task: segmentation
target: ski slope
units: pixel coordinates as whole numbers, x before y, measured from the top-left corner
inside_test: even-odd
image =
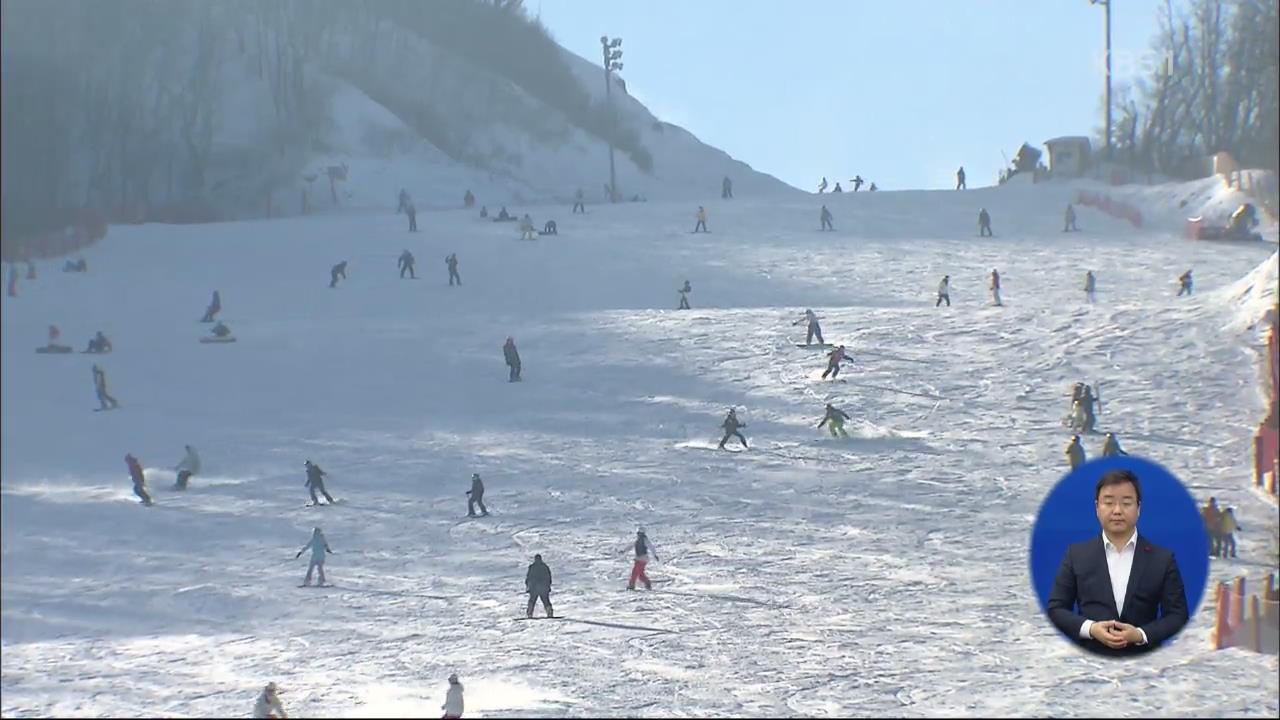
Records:
[[[1080,234],[1059,233],[1071,185],[976,190],[592,206],[584,217],[560,208],[528,208],[537,224],[556,218],[561,235],[521,243],[517,228],[458,211],[419,213],[417,235],[391,209],[216,225],[114,227],[79,276],[48,268],[3,303],[2,706],[4,716],[242,716],[271,679],[291,716],[414,717],[438,715],[450,671],[464,683],[467,716],[1277,715],[1277,658],[1208,649],[1212,617],[1202,608],[1173,645],[1119,671],[1112,661],[1082,655],[1062,640],[1038,609],[1025,561],[1032,521],[1042,499],[1065,470],[1063,417],[1073,381],[1102,381],[1100,429],[1179,474],[1198,496],[1238,508],[1240,560],[1213,562],[1214,579],[1265,570],[1276,511],[1251,492],[1250,433],[1263,412],[1253,323],[1276,299],[1275,245],[1195,243],[1079,209]],[[535,552],[552,567],[557,621],[522,622],[524,570]],[[820,381],[824,358],[791,323],[809,306],[819,313],[827,340],[849,346],[853,361],[836,383]],[[306,562],[292,558],[318,524],[329,538],[328,589],[299,589]],[[636,526],[644,525],[662,561],[650,564],[655,591],[624,591]],[[77,350],[100,328],[116,345],[110,356],[35,355],[52,323]],[[237,344],[201,346],[199,317],[215,288]],[[325,468],[336,507],[303,507],[305,458]],[[748,452],[714,450],[727,406],[747,422]],[[143,509],[131,496],[124,453],[142,459],[157,505]],[[200,450],[204,468],[185,493],[169,490],[186,442]],[[835,440],[815,428],[827,401],[850,412],[849,439]],[[121,410],[94,413],[91,362],[102,365]],[[491,518],[464,518],[470,473],[483,475]],[[508,384],[500,346],[512,335],[523,358],[523,383]],[[415,252],[420,280],[398,280],[395,259],[405,247]],[[991,268],[1000,269],[1005,307],[992,307],[986,287]],[[932,306],[941,275],[951,274],[953,308]],[[1098,273],[1098,304],[1086,305],[1081,289],[1086,268]],[[464,286],[447,287],[444,256],[456,251]],[[1194,267],[1196,295],[1175,299],[1177,275]],[[991,211],[996,237],[976,238],[977,207]],[[708,206],[710,234],[690,234],[698,202]],[[345,258],[350,279],[329,290],[328,267]],[[820,203],[833,210],[837,232],[817,232]],[[683,280],[692,281],[691,311],[674,311]]]

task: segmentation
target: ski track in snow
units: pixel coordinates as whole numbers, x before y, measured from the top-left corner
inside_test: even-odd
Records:
[[[710,204],[712,234],[691,236],[686,205],[594,207],[590,221],[557,208],[562,236],[527,244],[462,212],[420,213],[423,234],[411,238],[389,212],[201,226],[113,227],[82,278],[48,269],[3,303],[3,715],[243,715],[266,680],[277,680],[291,715],[404,716],[438,713],[450,671],[463,678],[468,715],[1119,715],[1215,713],[1277,715],[1277,660],[1208,649],[1212,618],[1203,607],[1174,644],[1123,672],[1060,641],[1038,609],[1024,557],[1035,512],[1064,469],[1065,399],[1074,380],[1103,381],[1102,431],[1116,430],[1127,450],[1164,463],[1198,492],[1240,507],[1244,527],[1275,525],[1275,511],[1251,499],[1250,432],[1263,407],[1249,336],[1224,331],[1231,311],[1221,291],[1264,261],[1273,248],[1211,245],[1131,232],[1085,208],[1079,214],[1101,230],[1065,240],[1052,230],[1062,198],[984,193],[998,228],[1047,222],[1050,231],[987,238],[798,232],[819,200]],[[103,328],[118,350],[97,358],[123,410],[95,415],[88,358],[32,354],[51,322],[74,344]],[[566,621],[523,623],[523,571],[539,551],[555,572],[554,605]],[[847,344],[851,357],[838,382],[820,381],[824,351],[799,347],[804,328],[789,325],[808,306],[818,310],[827,342]],[[292,556],[318,523],[335,551],[326,568],[332,588],[297,589],[307,563]],[[663,560],[650,565],[655,590],[624,591],[635,526],[646,525]],[[899,218],[898,200],[859,200],[837,212],[836,226],[882,227]],[[201,347],[199,313],[216,287],[238,344]],[[317,461],[339,506],[304,508],[303,459]],[[185,493],[169,489],[184,442],[198,447],[206,469]],[[125,451],[143,460],[157,505],[139,509],[126,482]],[[716,451],[725,407],[738,406],[751,449]],[[1214,579],[1265,559],[1265,532],[1241,534],[1241,564],[1214,565]],[[473,470],[485,477],[490,518],[466,519],[464,493]],[[849,438],[834,439],[814,427],[827,401],[850,412]],[[499,349],[514,334],[524,362],[524,383],[508,384]],[[399,283],[393,260],[408,245],[425,280]],[[981,201],[950,193],[937,195],[936,218]],[[464,287],[446,287],[443,255],[458,251]],[[1194,266],[1197,295],[1175,299],[1173,277]],[[1005,307],[991,307],[986,285],[992,266],[1001,270]],[[933,308],[933,287],[950,272],[954,307]],[[1083,303],[1083,269],[1099,271],[1098,305]],[[350,279],[328,290],[328,266],[348,258]],[[692,311],[673,311],[684,278],[693,280]]]

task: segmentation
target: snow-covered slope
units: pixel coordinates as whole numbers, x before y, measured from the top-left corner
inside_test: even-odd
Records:
[[[463,678],[468,716],[876,715],[1277,715],[1277,658],[1208,649],[1212,620],[1203,607],[1173,645],[1122,672],[1063,643],[1038,610],[1025,562],[1031,519],[1062,468],[1064,396],[1076,379],[1106,378],[1109,396],[1101,427],[1182,476],[1195,493],[1238,508],[1244,528],[1275,526],[1275,510],[1250,493],[1250,429],[1262,413],[1249,331],[1231,324],[1275,297],[1274,246],[1188,242],[1081,209],[1079,234],[1058,232],[1070,185],[720,201],[714,185],[685,202],[601,205],[574,216],[563,206],[518,208],[559,222],[561,235],[520,243],[510,225],[480,221],[470,210],[419,213],[419,235],[388,211],[197,226],[114,227],[81,276],[48,271],[2,302],[1,406],[3,715],[244,715],[264,682],[278,681],[292,716],[417,716],[438,712],[450,671]],[[798,346],[794,321],[807,306],[820,313],[828,340],[848,344],[855,360],[845,383],[820,382],[821,354]],[[523,622],[523,571],[535,551],[552,565],[559,622]],[[329,536],[331,590],[298,590],[305,564],[292,558],[316,524]],[[640,523],[656,544],[655,591],[625,593],[628,545]],[[50,323],[77,347],[100,328],[116,343],[107,357],[35,355]],[[1213,566],[1216,580],[1265,566],[1268,538],[1263,531],[1241,533],[1241,559]],[[199,316],[216,288],[237,344],[201,346]],[[303,508],[303,460],[326,468],[337,507]],[[739,407],[753,447],[745,453],[714,450],[725,407]],[[131,500],[124,453],[142,458],[158,504],[144,509]],[[196,445],[206,466],[186,493],[168,489],[184,443]],[[851,412],[850,439],[836,442],[813,428],[828,400]],[[121,410],[92,413],[91,361],[104,367]],[[491,518],[463,518],[470,473],[484,476]],[[524,362],[524,383],[507,383],[500,345],[514,335]],[[394,259],[407,246],[417,255],[420,280],[398,280]],[[989,307],[986,276],[994,266],[1003,275],[1005,308]],[[933,308],[933,287],[944,272],[952,276],[952,308]],[[1174,298],[1177,274],[1195,268],[1197,295]],[[997,237],[974,237],[977,207],[991,211]],[[443,257],[456,251],[464,286],[448,287]],[[1082,302],[1084,269],[1098,272],[1098,304]],[[707,204],[711,234],[691,234],[695,204]],[[675,312],[677,286],[688,278],[694,310]],[[350,278],[329,290],[328,267],[345,258]],[[819,204],[833,210],[837,232],[817,232]]]

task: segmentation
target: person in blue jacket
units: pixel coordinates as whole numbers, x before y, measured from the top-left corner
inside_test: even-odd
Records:
[[[322,586],[326,584],[324,571],[325,553],[333,554],[320,528],[315,526],[311,539],[295,556],[295,560],[306,550],[310,549],[311,555],[307,572],[302,586],[310,586],[313,571],[318,571],[318,584]]]

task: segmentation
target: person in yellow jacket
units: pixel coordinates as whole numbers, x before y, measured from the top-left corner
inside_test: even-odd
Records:
[[[697,223],[693,232],[708,232],[706,224],[706,213],[704,207],[699,206],[696,215]]]
[[[1231,558],[1236,558],[1236,544],[1233,533],[1241,529],[1234,515],[1234,508],[1228,507],[1221,515],[1219,523],[1220,553],[1220,557],[1228,557],[1228,550]]]

